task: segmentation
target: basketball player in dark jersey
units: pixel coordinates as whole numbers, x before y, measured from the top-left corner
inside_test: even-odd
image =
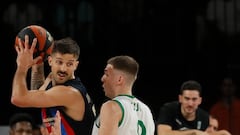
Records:
[[[45,80],[44,73],[44,62],[38,63],[41,61],[41,57],[33,58],[34,49],[36,45],[36,40],[35,38],[30,48],[29,45],[29,38],[30,37],[26,36],[24,46],[21,43],[19,47],[16,47],[17,54],[17,69],[13,81],[12,93],[11,102],[15,105],[19,107],[31,107],[42,108],[42,118],[44,126],[51,132],[51,127],[54,122],[54,117],[58,109],[61,117],[61,130],[62,135],[86,135],[91,134],[92,127],[95,117],[94,111],[94,107],[86,89],[82,83],[79,77],[76,77],[74,73],[78,66],[79,61],[78,60],[80,53],[80,49],[79,45],[75,41],[70,38],[65,38],[60,40],[56,40],[54,43],[51,55],[48,58],[48,63],[51,67],[51,71]],[[31,78],[31,89],[29,90],[27,86],[27,73],[30,68],[32,69]]]
[[[199,135],[208,135],[205,131],[207,128],[209,124],[209,113],[204,110],[200,108],[199,107],[202,101],[201,92],[201,86],[197,81],[191,80],[183,83],[181,87],[179,96],[178,101],[174,102],[166,103],[161,107],[158,117],[157,122],[157,131],[158,135],[165,135],[169,134],[174,135],[186,135],[190,134]]]

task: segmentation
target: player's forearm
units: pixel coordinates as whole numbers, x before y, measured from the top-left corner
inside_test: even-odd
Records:
[[[208,134],[210,135],[231,135],[231,133],[226,130],[218,130],[220,131],[215,131],[211,133]]]
[[[23,69],[22,69],[18,67],[15,73],[13,80],[12,89],[11,102],[16,105],[19,104],[20,101],[23,100],[22,98],[28,91],[26,79],[27,74],[27,70]]]
[[[158,132],[158,135],[208,135],[202,131],[197,130],[193,129],[194,130],[185,130],[183,131],[179,130],[175,130],[160,132]]]
[[[44,74],[44,64],[42,63],[43,64],[38,64],[33,66],[32,68],[31,75],[31,89],[34,89],[35,90],[40,88],[44,82],[45,77]]]
[[[209,135],[205,132],[200,130],[193,129],[188,130],[181,131],[179,132],[183,132],[178,135]]]

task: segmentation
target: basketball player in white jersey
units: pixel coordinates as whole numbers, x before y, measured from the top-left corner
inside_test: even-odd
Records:
[[[132,95],[132,88],[135,81],[137,77],[137,74],[139,69],[139,65],[136,60],[129,56],[116,56],[109,59],[105,68],[104,73],[101,79],[103,86],[105,94],[110,99],[101,106],[100,115],[95,121],[93,128],[92,135],[154,135],[155,126],[152,113],[148,106],[138,99]]]

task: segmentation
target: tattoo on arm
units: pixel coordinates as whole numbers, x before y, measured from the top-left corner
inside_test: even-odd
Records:
[[[31,77],[31,88],[32,90],[36,90],[39,89],[44,82],[45,77],[44,72],[44,66],[42,65],[37,65],[37,66],[32,68]]]

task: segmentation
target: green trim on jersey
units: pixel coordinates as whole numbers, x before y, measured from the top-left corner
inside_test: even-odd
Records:
[[[121,94],[116,97],[121,96],[126,96],[130,98],[135,98],[135,96],[131,95],[123,94]]]
[[[121,125],[125,114],[124,115],[124,110],[123,106],[119,101],[115,100],[112,101],[114,101],[119,105],[122,111],[122,117],[118,125],[118,127]]]

